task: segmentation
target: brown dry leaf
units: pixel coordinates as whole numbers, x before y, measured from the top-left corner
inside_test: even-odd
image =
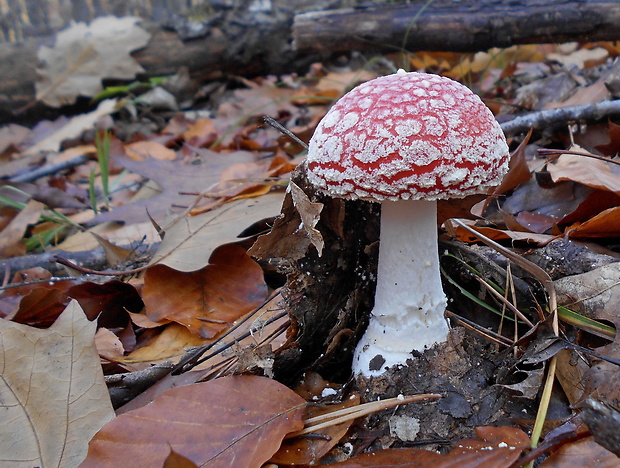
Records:
[[[184,354],[187,348],[204,345],[209,342],[193,333],[184,326],[176,323],[171,323],[165,327],[163,331],[159,334],[151,341],[137,349],[122,359],[122,362],[130,364],[142,362],[152,362],[167,359]]]
[[[101,327],[97,332],[95,336],[95,345],[99,356],[111,362],[119,362],[123,357],[125,351],[119,337],[106,328]]]
[[[317,84],[308,91],[307,100],[302,98],[301,100],[310,104],[314,104],[323,103],[330,104],[357,85],[358,84],[374,79],[378,76],[376,73],[363,69],[354,71],[350,71],[342,73],[331,72],[320,78]],[[317,99],[322,97],[327,99]]]
[[[12,319],[14,322],[44,328],[50,326],[59,316],[71,300],[66,294],[66,290],[70,288],[73,283],[67,282],[60,282],[57,287],[50,288],[45,283],[33,289],[21,299],[18,309]]]
[[[233,243],[216,248],[210,258],[209,265],[198,271],[187,273],[174,270],[164,265],[157,265],[148,269],[145,275],[143,291],[143,299],[146,305],[146,314],[152,320],[168,319],[180,323],[203,338],[212,338],[241,316],[260,305],[267,298],[267,287],[264,281],[262,268],[250,258],[243,248]]]
[[[583,222],[592,218],[607,209],[620,206],[620,196],[612,192],[600,190],[594,190],[571,212],[558,221],[558,225],[562,225],[564,226],[573,224],[577,222]]]
[[[531,178],[531,174],[525,155],[525,151],[533,131],[531,128],[527,135],[512,154],[509,163],[509,170],[499,186],[494,189],[493,194],[503,194],[513,189],[526,182]]]
[[[143,313],[133,313],[129,312],[129,317],[130,315],[131,320],[136,326],[147,329],[152,328],[156,328],[170,323],[170,320],[164,320],[160,322],[156,322],[151,320]]]
[[[615,238],[620,237],[620,206],[607,209],[590,219],[579,225],[568,227],[566,230],[570,238],[578,239],[591,238]]]
[[[605,85],[604,78],[600,78],[598,81],[590,85],[578,87],[576,92],[570,96],[570,97],[559,102],[552,102],[544,106],[544,108],[549,109],[562,107],[584,105],[611,99],[611,94]]]
[[[177,453],[171,449],[170,453],[164,462],[163,468],[198,468],[198,465],[197,465],[187,458]]]
[[[72,298],[77,300],[87,316],[91,320],[96,320],[100,326],[111,328],[124,328],[128,322],[127,311],[139,312],[144,306],[139,294],[132,285],[115,280],[103,284],[88,282],[77,284],[71,281],[58,281],[51,283],[42,283],[28,292],[21,300],[18,310],[12,320],[16,322],[41,327],[47,327],[55,320]]]
[[[302,416],[306,401],[283,385],[270,379],[254,376],[232,376],[173,389],[163,393],[151,405],[123,414],[105,426],[91,441],[87,458],[83,464],[82,468],[130,466],[134,468],[161,466],[168,456],[171,450],[201,466],[230,468],[231,467],[258,468],[276,452],[286,434],[303,428]]]
[[[31,199],[27,204],[0,233],[0,258],[6,258],[21,255],[25,255],[26,251],[26,247],[23,243],[23,238],[29,225],[35,224],[39,219],[42,212],[45,208],[43,204]]]
[[[8,466],[21,467],[46,466],[77,466],[86,455],[88,441],[104,424],[114,418],[114,414],[93,340],[97,324],[88,321],[77,302],[73,301],[48,330],[41,330],[0,319],[0,372],[2,379],[0,394],[3,410],[3,416],[0,422],[0,459]]]
[[[181,219],[166,230],[166,234],[156,253],[151,260],[151,265],[164,265],[179,271],[188,272],[200,270],[207,264],[214,249],[221,245],[238,240],[238,235],[249,226],[264,219],[271,218],[279,214],[284,194],[275,192],[255,198],[235,200],[225,204],[216,211]]]
[[[575,48],[572,50],[566,50],[566,52],[560,48],[559,48],[557,53],[549,53],[546,58],[546,60],[553,60],[561,63],[568,68],[574,67],[582,70],[595,65],[599,65],[605,62],[609,56],[609,52],[605,49],[601,47],[588,48],[582,47]],[[568,49],[573,44],[564,46]]]
[[[121,264],[127,260],[133,252],[133,249],[117,246],[112,243],[95,232],[89,232],[96,240],[99,245],[103,248],[106,259],[108,263],[111,267],[115,267]]]
[[[188,129],[182,133],[183,139],[189,144],[197,147],[208,146],[216,141],[218,132],[214,120],[211,118],[200,118],[190,123]]]
[[[524,449],[529,448],[530,444],[529,438],[524,432],[517,428],[505,426],[498,427],[476,427],[476,433],[479,439],[469,439],[461,441],[448,455],[442,455],[427,450],[417,449],[399,449],[381,450],[357,456],[345,462],[328,465],[329,467],[348,468],[376,467],[378,466],[424,468],[431,466],[435,468],[478,468],[483,467],[508,468],[519,458]]]
[[[569,444],[565,444],[552,454],[539,466],[542,468],[582,468],[586,467],[607,468],[617,468],[620,464],[620,458],[594,441],[595,440],[591,437]]]
[[[144,161],[152,158],[155,159],[172,161],[176,159],[177,155],[175,151],[159,143],[152,141],[139,141],[125,145],[125,152],[128,157],[136,161]]]
[[[270,460],[271,463],[275,463],[281,465],[314,465],[336,445],[345,435],[353,423],[353,420],[338,424],[312,432],[318,436],[310,438],[305,436],[297,437],[285,440],[279,450]],[[356,394],[351,396],[341,403],[331,405],[317,406],[313,406],[309,407],[304,419],[312,418],[343,409],[359,405],[360,401],[360,396]]]
[[[405,468],[425,468],[430,467],[437,468],[439,463],[443,459],[442,455],[436,452],[422,449],[402,448],[381,450],[361,454],[343,462],[323,466],[331,468],[362,468],[366,467],[383,468],[396,468],[400,467]]]
[[[587,186],[620,194],[620,173],[615,173],[612,169],[612,164],[597,159],[571,154],[563,154],[553,163],[548,165],[548,170],[555,182],[562,181],[571,181],[578,182]],[[581,148],[575,149],[584,152]]]
[[[616,329],[620,329],[620,318],[617,311],[620,310],[620,263],[611,263],[582,274],[569,276],[554,281],[559,303],[587,317],[603,321],[608,321],[614,324]],[[592,396],[602,401],[616,405],[620,404],[620,374],[616,365],[606,361],[598,360],[586,372],[583,381],[584,388],[582,399]],[[620,340],[616,339],[606,346],[597,348],[597,352],[616,360],[620,359]]]
[[[316,225],[320,219],[320,215],[324,205],[321,203],[313,203],[302,189],[293,182],[289,182],[289,188],[294,206],[301,218],[302,222],[302,226],[311,243],[315,246],[319,257],[321,257],[324,245],[324,241],[321,232],[316,229]]]
[[[99,223],[107,221],[124,221],[130,223],[149,221],[148,214],[158,222],[162,222],[172,208],[178,212],[192,204],[196,200],[196,195],[186,195],[181,192],[198,193],[207,191],[219,182],[220,173],[226,168],[236,163],[255,161],[255,154],[243,151],[237,151],[229,153],[218,153],[204,148],[194,151],[198,157],[186,163],[180,160],[169,161],[151,158],[144,161],[135,161],[125,156],[121,148],[115,148],[111,153],[111,157],[118,163],[133,173],[139,174],[155,182],[161,189],[160,193],[148,199],[136,201],[119,206],[106,213],[101,213],[93,219],[91,223]]]
[[[247,89],[238,89],[233,92],[233,99],[221,105],[218,110],[218,117],[216,124],[229,120],[231,128],[228,129],[228,133],[242,122],[255,115],[268,115],[275,118],[282,114],[287,115],[296,115],[297,109],[291,102],[300,94],[299,90],[281,86],[278,80],[274,75],[267,77],[260,77],[253,80],[238,78],[242,83],[246,85]]]
[[[6,157],[5,153],[10,153],[20,145],[26,138],[30,132],[29,128],[12,123],[7,124],[9,125],[5,125],[0,128],[0,154]]]
[[[262,193],[269,193],[271,186],[263,181],[269,176],[268,169],[268,161],[255,161],[257,162],[237,163],[232,165],[221,172],[220,177],[220,182],[208,192],[214,197],[230,198],[253,191],[262,191]],[[192,212],[201,210],[201,204],[198,205]],[[266,190],[261,190],[262,187],[266,187]],[[210,201],[207,206],[214,202]]]
[[[150,34],[137,25],[139,18],[135,17],[118,18],[113,16],[98,17],[89,25],[79,22],[58,33],[54,47],[41,46],[37,54],[41,63],[37,71],[38,80],[35,85],[37,98],[50,106],[57,107],[74,103],[78,96],[93,96],[103,89],[101,79],[106,78],[133,79],[136,74],[145,71],[129,53],[144,46],[149,42]]]
[[[75,138],[81,135],[84,130],[91,129],[98,120],[103,117],[108,115],[114,111],[116,106],[116,100],[108,99],[101,102],[95,110],[89,113],[78,115],[67,121],[64,125],[60,126],[55,131],[24,151],[23,155],[32,155],[44,151],[58,151],[62,142],[68,139]]]

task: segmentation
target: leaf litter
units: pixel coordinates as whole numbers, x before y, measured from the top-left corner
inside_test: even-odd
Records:
[[[89,376],[135,374],[169,358],[178,364],[149,383],[122,413],[92,439],[93,433],[76,437],[76,453],[90,452],[86,464],[259,466],[273,456],[278,463],[376,467],[385,462],[404,466],[519,466],[544,415],[537,404],[551,398],[557,421],[579,411],[588,397],[617,408],[617,367],[587,350],[618,360],[616,342],[586,332],[596,326],[619,327],[615,311],[620,172],[616,163],[620,136],[612,116],[607,122],[577,126],[572,122],[512,138],[511,172],[493,196],[440,207],[439,225],[449,218],[469,219],[445,224],[450,235],[476,249],[480,234],[514,248],[517,256],[533,255],[563,238],[566,245],[585,240],[592,255],[611,259],[609,265],[554,277],[560,305],[573,313],[571,320],[559,322],[567,342],[513,318],[480,284],[495,289],[532,321],[553,316],[548,309],[549,291],[532,280],[532,270],[483,250],[470,267],[479,270],[479,281],[460,267],[450,272],[458,291],[473,291],[450,306],[454,323],[471,324],[485,339],[454,330],[449,349],[413,357],[417,377],[404,370],[391,375],[391,384],[345,382],[354,338],[360,335],[360,314],[369,309],[364,295],[373,288],[371,259],[376,258],[376,230],[371,206],[345,206],[322,198],[303,183],[302,148],[261,123],[265,113],[307,140],[330,104],[355,84],[394,70],[351,65],[347,70],[329,71],[330,65],[313,65],[307,75],[225,80],[208,96],[210,111],[180,112],[161,121],[138,115],[136,102],[104,100],[94,112],[32,128],[4,127],[0,133],[5,178],[28,174],[36,166],[51,166],[55,159],[82,158],[61,176],[38,175],[35,184],[7,201],[13,210],[0,213],[3,227],[13,223],[17,230],[0,231],[0,244],[19,254],[25,249],[54,249],[65,238],[79,249],[85,229],[107,225],[102,237],[122,232],[123,246],[101,238],[109,262],[97,280],[86,266],[74,265],[68,278],[11,269],[9,263],[0,304],[2,322],[30,324],[31,333],[52,333],[77,299],[90,319],[89,350],[98,349],[100,361],[89,363]],[[510,120],[515,103],[535,111],[608,99],[605,63],[618,54],[614,47],[529,45],[468,55],[424,52],[385,58],[461,80],[467,78],[502,120]],[[423,389],[441,393],[443,398],[434,403],[402,405],[397,411],[329,427],[325,436],[296,435],[304,421],[340,406],[357,405],[357,395],[363,400],[403,396]],[[614,461],[606,441],[604,422],[589,428],[602,444],[586,438],[549,446],[545,437],[540,448],[551,455],[542,466],[578,466],[579,457]],[[105,187],[92,138],[95,127],[111,131],[110,187]],[[66,218],[60,232],[35,245],[25,242],[49,229],[41,209],[30,215],[24,206],[44,203]],[[238,374],[259,373],[290,384],[317,371],[328,380],[300,397],[272,378]],[[76,97],[59,91],[77,77],[64,74],[47,79],[57,82],[43,91],[53,105]],[[100,79],[121,76],[102,68],[87,90],[77,87],[81,96],[97,93]],[[547,396],[548,372],[553,360],[560,386]],[[152,223],[146,257],[133,254]],[[354,234],[363,234],[355,255],[344,255]],[[498,335],[489,345],[480,329],[494,327]],[[127,42],[126,53],[139,47],[145,36]],[[463,256],[464,246],[447,245],[453,255]],[[64,197],[59,204],[47,196],[54,189]],[[563,68],[580,67],[576,81]],[[404,448],[414,440],[430,450]],[[556,394],[562,391],[573,406],[569,409]],[[113,60],[131,67],[129,55]],[[534,353],[536,343],[554,348]],[[188,430],[186,417],[202,429]],[[274,290],[283,291],[274,309]],[[395,423],[408,425],[407,431],[395,430]],[[554,69],[546,58],[565,64]],[[322,403],[310,411],[306,401]]]

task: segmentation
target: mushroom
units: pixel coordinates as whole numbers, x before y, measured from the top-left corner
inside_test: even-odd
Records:
[[[486,192],[500,183],[508,168],[509,152],[503,132],[491,112],[476,94],[456,81],[436,75],[399,70],[396,74],[380,77],[360,85],[338,100],[320,122],[310,141],[306,160],[308,180],[320,191],[330,196],[353,200],[361,199],[381,203],[381,227],[375,301],[367,328],[354,353],[353,373],[368,376],[381,374],[389,367],[406,362],[414,350],[419,350],[447,340],[448,326],[444,317],[446,298],[442,288],[439,266],[436,200],[461,197]]]

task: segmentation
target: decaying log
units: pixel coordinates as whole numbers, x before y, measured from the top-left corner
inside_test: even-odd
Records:
[[[473,2],[413,2],[402,5],[387,5],[364,9],[343,9],[319,12],[309,12],[295,16],[293,28],[294,43],[298,53],[309,53],[372,49],[384,52],[403,50],[413,50],[474,52],[494,47],[508,47],[516,44],[535,43],[557,43],[571,41],[611,41],[619,39],[620,2],[605,0],[516,0],[508,2],[503,0],[477,0]]]
[[[620,4],[615,0],[559,0],[552,3],[544,0],[469,0],[458,2],[438,1],[430,3],[419,1],[398,5],[385,5],[368,8],[327,10],[318,12],[295,13],[294,7],[287,8],[274,2],[271,11],[258,11],[230,9],[223,12],[214,10],[215,16],[206,15],[203,34],[190,40],[182,40],[180,34],[164,28],[157,22],[146,22],[142,25],[153,34],[146,48],[135,53],[135,58],[151,77],[174,74],[184,65],[196,78],[211,79],[231,74],[248,76],[272,73],[276,74],[302,71],[310,62],[335,52],[358,50],[371,52],[436,50],[474,51],[525,43],[546,42],[620,40]],[[50,109],[36,103],[34,85],[36,78],[37,51],[40,46],[53,44],[54,36],[25,39],[22,43],[0,43],[0,122],[45,118]]]

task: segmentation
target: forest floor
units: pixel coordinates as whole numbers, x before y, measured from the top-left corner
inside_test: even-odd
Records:
[[[516,46],[473,54],[416,52],[371,57],[353,52],[313,66],[306,73],[252,78],[229,76],[205,84],[184,74],[101,89],[86,112],[28,126],[8,124],[0,128],[0,251],[3,279],[0,297],[0,399],[3,403],[0,454],[2,462],[43,466],[309,466],[525,466],[532,461],[543,467],[619,466],[620,349],[615,332],[620,323],[620,105],[620,47],[615,43]],[[351,376],[351,353],[365,326],[374,295],[379,216],[372,203],[331,201],[308,185],[304,171],[305,144],[331,105],[354,86],[400,68],[446,76],[469,86],[494,113],[508,139],[511,155],[509,174],[492,195],[440,205],[439,221],[442,275],[452,329],[448,339],[376,379]],[[45,95],[49,101],[67,99],[59,83]],[[73,90],[85,78],[77,72],[63,78]]]

